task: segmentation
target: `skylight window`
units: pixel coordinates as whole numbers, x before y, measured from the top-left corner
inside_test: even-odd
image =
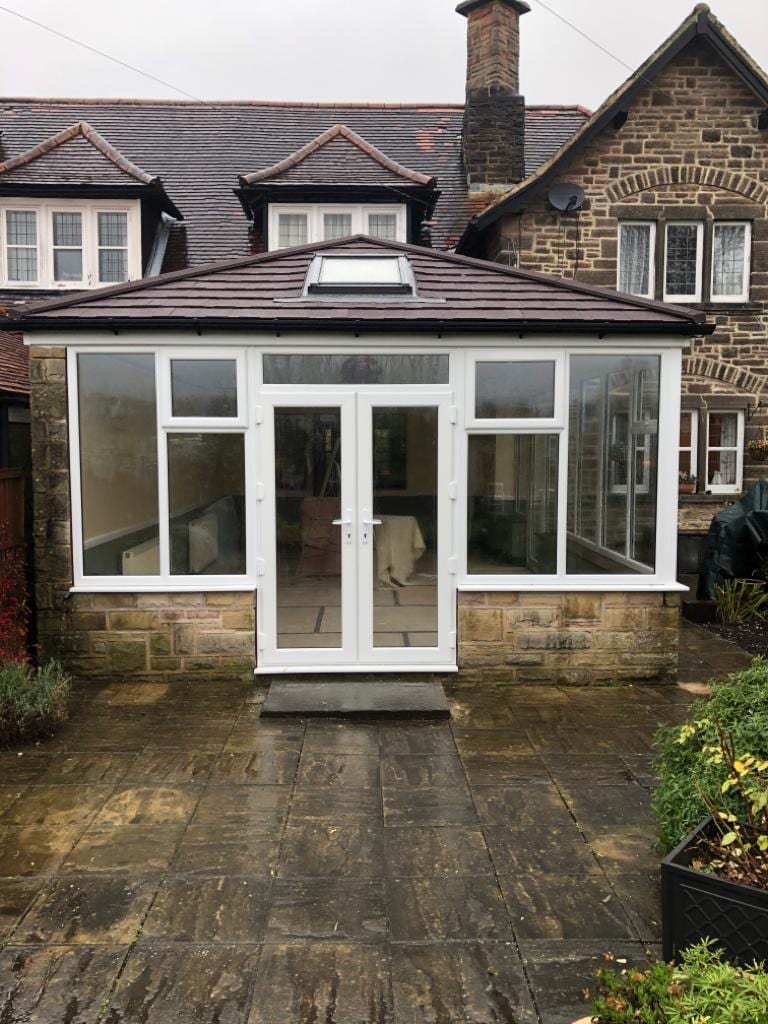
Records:
[[[414,295],[414,277],[407,257],[360,254],[345,254],[340,255],[324,255],[315,257],[309,269],[306,291],[308,295],[354,295],[358,296],[401,295]]]

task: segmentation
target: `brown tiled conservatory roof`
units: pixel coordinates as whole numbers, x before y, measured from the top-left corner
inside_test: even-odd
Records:
[[[700,321],[698,313],[544,275],[418,247],[358,236],[332,243],[305,246],[217,264],[67,298],[34,303],[12,310],[9,316],[19,329],[153,328],[214,327],[218,329],[362,328],[392,329],[546,331],[708,333],[711,328]],[[309,266],[315,254],[344,252],[407,255],[415,278],[417,300],[302,297]]]
[[[23,396],[29,394],[29,361],[28,352],[23,343],[22,334],[0,330],[0,393],[9,393]]]

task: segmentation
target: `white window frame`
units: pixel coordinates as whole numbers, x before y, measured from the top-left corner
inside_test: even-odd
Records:
[[[41,271],[41,221],[40,212],[38,208],[15,203],[0,207],[0,282],[9,287],[15,289],[35,288],[40,287]],[[7,214],[11,212],[34,212],[36,216],[36,255],[37,277],[33,280],[11,280],[9,276],[8,263],[8,248],[23,249],[34,248],[29,245],[8,244],[8,235]]]
[[[369,228],[368,215],[373,214],[395,214],[397,218],[396,242],[407,242],[407,204],[298,204],[282,203],[268,205],[268,251],[279,251],[279,219],[281,214],[303,214],[307,216],[308,237],[307,244],[318,244],[324,242],[324,214],[349,214],[352,218],[351,235],[368,234]]]
[[[679,453],[690,453],[690,472],[695,478],[695,482],[698,489],[700,477],[698,462],[698,442],[699,420],[699,409],[682,408],[680,416],[681,419],[686,416],[690,417],[691,423],[691,429],[690,434],[691,440],[689,446],[683,446],[678,443]]]
[[[73,590],[89,592],[145,591],[182,592],[254,590],[257,572],[255,510],[256,506],[256,440],[252,407],[249,399],[250,385],[245,367],[246,353],[241,349],[207,348],[203,350],[135,345],[106,346],[98,345],[69,347],[67,354],[68,400],[70,427],[70,460],[73,543]],[[158,523],[160,573],[150,576],[85,576],[84,557],[80,456],[78,369],[78,356],[82,354],[122,354],[152,354],[155,359],[156,414],[157,420]],[[243,436],[244,454],[246,525],[245,529],[246,573],[237,575],[183,575],[170,573],[170,536],[168,458],[168,435],[182,433],[238,434]],[[238,413],[238,418],[174,418],[171,414],[170,378],[170,360],[174,358],[220,358],[238,359]]]
[[[703,263],[704,221],[678,220],[665,222],[664,241],[664,262],[663,273],[664,285],[663,300],[668,302],[685,304],[693,302],[698,303],[702,301]],[[696,228],[696,285],[695,292],[690,294],[677,294],[669,291],[667,285],[668,263],[668,237],[670,227],[691,226]]]
[[[626,293],[635,294],[639,297],[653,299],[655,295],[656,257],[656,243],[657,225],[655,221],[649,220],[621,220],[618,225],[616,291],[624,291],[621,287],[621,264],[623,228],[631,226],[646,226],[650,229],[648,278],[649,286],[647,293]]]
[[[73,199],[15,200],[0,203],[0,220],[2,224],[2,243],[0,247],[0,285],[16,290],[34,289],[51,291],[72,290],[80,291],[114,284],[117,282],[100,282],[99,277],[98,254],[98,213],[123,212],[127,214],[128,237],[128,281],[141,279],[141,221],[139,200],[91,200],[85,201]],[[38,277],[36,281],[11,281],[8,276],[6,215],[8,211],[37,212]],[[81,213],[82,220],[83,277],[77,281],[56,281],[54,277],[52,213]]]
[[[512,349],[501,352],[497,349],[472,351],[467,358],[467,385],[465,413],[465,425],[474,430],[494,433],[504,430],[513,430],[526,433],[551,432],[564,426],[565,412],[565,354],[562,350],[538,349],[522,352]],[[552,417],[490,418],[476,417],[476,364],[486,362],[511,363],[516,362],[541,362],[554,364],[554,396]]]
[[[749,300],[750,290],[752,231],[752,225],[750,221],[736,220],[715,220],[712,225],[712,251],[710,279],[710,302],[715,303],[722,303],[745,302]],[[729,295],[715,295],[714,290],[715,268],[715,233],[719,227],[735,227],[733,226],[743,227],[745,232],[744,241],[743,286],[741,293]]]
[[[745,417],[743,410],[721,409],[714,407],[707,410],[705,427],[706,431],[705,462],[704,467],[706,491],[712,494],[734,494],[741,493],[743,484],[744,440]],[[711,484],[709,478],[709,452],[729,452],[734,450],[736,454],[736,484]],[[710,445],[710,418],[714,415],[733,415],[737,417],[737,440],[735,446],[716,446]]]

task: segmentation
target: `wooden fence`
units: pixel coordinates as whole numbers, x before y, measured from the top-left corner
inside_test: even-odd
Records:
[[[21,470],[6,469],[0,471],[0,552],[12,548],[24,548],[25,542],[24,487],[25,483],[24,474]]]

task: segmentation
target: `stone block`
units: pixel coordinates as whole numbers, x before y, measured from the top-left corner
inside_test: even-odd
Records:
[[[88,611],[75,611],[68,617],[68,625],[71,630],[91,632],[106,629],[106,613],[102,612]]]
[[[462,640],[467,642],[484,641],[500,641],[503,637],[503,612],[501,608],[460,608],[459,613],[459,628]]]
[[[106,643],[110,670],[115,673],[130,673],[134,671],[142,671],[146,669],[146,660],[147,652],[146,643],[142,640],[119,640]]]
[[[601,650],[624,651],[633,650],[636,646],[636,634],[607,631],[597,631],[594,636],[595,646]]]
[[[224,629],[242,630],[253,631],[255,628],[255,610],[247,609],[233,611],[224,611],[221,616],[221,624]]]
[[[519,604],[519,594],[511,592],[488,592],[486,603],[492,606],[500,606],[506,608],[512,607]],[[487,595],[474,595],[477,596],[485,596]]]
[[[149,638],[150,652],[151,656],[163,656],[170,655],[171,651],[171,642],[169,634],[165,632],[151,633]]]
[[[524,650],[573,650],[589,648],[593,640],[589,633],[576,631],[550,632],[525,632],[519,636],[519,647]]]
[[[143,610],[122,610],[109,612],[109,625],[111,629],[120,630],[147,630],[156,629],[159,625],[159,618],[155,612]]]
[[[566,623],[570,621],[590,621],[595,622],[601,620],[602,608],[602,600],[600,595],[577,593],[565,593],[563,600],[563,618]]]
[[[200,633],[197,638],[197,651],[201,654],[252,654],[255,649],[255,635],[247,633],[223,632],[221,633]]]
[[[229,591],[227,592],[211,592],[204,594],[204,602],[208,607],[217,608],[230,608],[255,607],[255,593],[252,591]]]
[[[171,627],[172,641],[172,645],[174,653],[184,655],[193,654],[195,650],[195,638],[196,632],[195,627],[189,624],[176,624]]]
[[[504,616],[504,625],[505,637],[509,638],[510,634],[514,634],[522,627],[534,627],[545,628],[559,625],[559,609],[551,607],[542,608],[521,606],[505,609]]]

